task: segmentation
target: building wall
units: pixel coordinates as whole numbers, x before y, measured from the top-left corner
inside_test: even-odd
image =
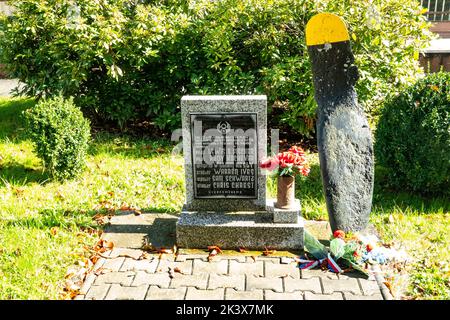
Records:
[[[420,65],[424,68],[425,72],[430,73],[438,72],[442,70],[450,72],[450,49],[449,52],[445,53],[425,53],[421,55],[419,59]]]
[[[450,21],[447,21],[443,22],[437,22],[433,23],[433,26],[429,29],[433,32],[439,35],[440,38],[450,38]]]
[[[438,40],[445,44],[439,46],[439,50],[435,50],[432,46],[424,50],[420,57],[419,61],[421,65],[427,73],[438,72],[442,70],[445,71],[450,72],[450,40]],[[438,35],[440,39],[450,39],[450,21],[443,21],[441,22],[434,22],[430,30]]]

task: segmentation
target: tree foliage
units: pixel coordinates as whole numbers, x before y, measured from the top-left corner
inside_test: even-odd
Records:
[[[377,162],[387,170],[386,181],[389,185],[400,190],[407,189],[422,193],[450,194],[450,72],[429,75],[387,102],[382,111],[375,137],[376,138],[375,151]]]
[[[185,94],[268,94],[270,106],[286,109],[279,120],[306,134],[313,133],[316,105],[314,101],[309,59],[306,51],[304,29],[309,18],[319,12],[333,12],[343,17],[348,23],[357,64],[361,75],[357,88],[360,100],[369,112],[375,112],[382,99],[415,81],[420,72],[416,54],[430,39],[428,25],[417,0],[356,0],[352,1],[330,0],[170,0],[162,1],[112,0],[19,0],[13,3],[17,8],[15,15],[6,20],[0,30],[0,55],[14,76],[27,83],[22,92],[34,96],[74,96],[77,104],[92,117],[114,121],[123,127],[128,121],[144,120],[153,121],[162,128],[171,129],[179,126],[179,100]]]

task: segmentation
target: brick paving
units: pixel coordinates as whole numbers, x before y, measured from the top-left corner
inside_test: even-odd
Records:
[[[208,251],[179,249],[178,255],[168,254],[143,254],[142,243],[151,243],[156,247],[172,248],[175,242],[174,236],[176,217],[167,214],[145,213],[138,216],[131,212],[117,214],[111,218],[110,225],[106,228],[102,238],[115,244],[115,248],[105,253],[96,263],[91,273],[87,275],[77,300],[114,300],[118,299],[153,300],[331,300],[375,300],[392,299],[379,276],[379,270],[374,270],[372,277],[366,280],[356,273],[349,273],[337,275],[328,271],[316,270],[300,270],[291,256],[248,256],[251,254],[238,254],[234,255],[220,254],[208,261]],[[325,239],[329,234],[328,225],[319,225],[324,231]],[[309,223],[308,228],[313,230],[319,226]]]
[[[219,255],[209,263],[204,255],[147,255],[147,259],[139,260],[135,258],[141,256],[140,250],[128,250],[126,256],[114,255],[121,250],[116,248],[108,257],[100,258],[91,274],[86,277],[85,284],[76,299],[101,300],[131,299],[136,300],[240,300],[244,299],[253,300],[383,300],[384,296],[374,276],[365,280],[356,274],[337,275],[330,272],[318,270],[300,270],[292,259],[285,257],[251,257]]]

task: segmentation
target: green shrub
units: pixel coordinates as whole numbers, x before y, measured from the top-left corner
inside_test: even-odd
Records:
[[[377,162],[386,170],[387,183],[391,186],[400,189],[407,189],[424,193],[433,193],[450,194],[450,73],[438,73],[426,77],[386,103],[383,109],[375,135],[375,153]]]
[[[420,72],[416,54],[431,37],[418,0],[354,0],[350,1],[334,0],[167,0],[163,1],[99,0],[20,0],[13,3],[18,7],[15,15],[7,20],[0,31],[0,54],[14,76],[26,83],[23,92],[32,96],[55,95],[74,96],[76,102],[90,117],[114,121],[122,127],[129,121],[145,120],[153,122],[161,128],[172,129],[179,126],[179,98],[185,94],[267,94],[270,106],[286,110],[278,120],[305,134],[313,133],[316,106],[313,96],[310,66],[305,44],[304,28],[309,18],[316,13],[326,11],[339,14],[348,22],[356,60],[361,76],[357,86],[359,98],[368,111],[374,111],[387,94],[396,92],[407,85],[413,83]],[[79,11],[72,5],[77,2]]]
[[[69,179],[77,176],[84,168],[90,133],[90,128],[89,121],[84,118],[82,113],[73,103],[73,99],[66,100],[61,97],[56,97],[52,99],[43,99],[34,107],[24,111],[28,134],[35,145],[37,154],[43,161],[45,169],[49,171],[53,178],[60,180]]]

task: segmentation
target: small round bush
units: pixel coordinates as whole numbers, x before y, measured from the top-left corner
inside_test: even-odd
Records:
[[[379,121],[375,136],[375,154],[377,162],[387,171],[387,181],[390,186],[399,189],[406,189],[425,194],[429,193],[450,194],[450,73],[443,72],[430,75],[415,84],[385,104]]]
[[[87,151],[90,134],[90,125],[88,120],[84,118],[82,112],[74,104],[72,98],[66,99],[59,97],[41,100],[35,107],[29,109],[24,112],[28,133],[35,145],[37,154],[44,162],[45,169],[49,171],[53,178],[59,180],[70,179],[75,177],[82,172],[85,165],[85,159]]]

